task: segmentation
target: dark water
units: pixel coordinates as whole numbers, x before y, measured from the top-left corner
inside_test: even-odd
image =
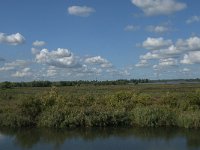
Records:
[[[89,150],[200,150],[200,130],[193,130],[179,129],[169,128],[165,129],[161,128],[157,129],[138,128],[130,129],[114,128],[100,129],[96,129],[81,129],[67,130],[33,129],[14,130],[6,129],[0,129],[0,150],[19,150],[23,149],[40,150]]]

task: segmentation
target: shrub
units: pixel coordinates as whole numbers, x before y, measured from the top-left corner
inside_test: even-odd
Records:
[[[133,110],[133,114],[134,120],[133,118],[134,122],[133,123],[138,125],[141,126],[148,126],[152,127],[167,126],[171,125],[173,126],[175,121],[174,114],[172,110],[164,108],[165,107],[152,106],[150,107],[138,107]]]
[[[147,106],[152,104],[152,97],[150,95],[141,93],[141,95],[140,93],[137,97],[137,102],[138,104],[143,106]]]
[[[194,111],[196,112],[192,111],[194,112],[190,111],[187,111],[183,112],[179,112],[176,122],[177,122],[177,126],[187,128],[199,128],[200,126],[200,111]]]
[[[28,124],[32,125],[36,125],[37,123],[37,121],[38,117],[42,110],[42,105],[41,100],[37,99],[39,98],[33,97],[28,97],[24,99],[18,104],[19,111],[19,115],[26,119],[28,122]]]

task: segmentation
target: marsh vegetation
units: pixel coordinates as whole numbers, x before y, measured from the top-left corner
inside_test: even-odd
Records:
[[[140,84],[138,85],[86,85],[78,86],[56,87],[30,87],[6,88],[0,90],[0,126],[5,127],[17,128],[28,127],[33,127],[64,128],[87,127],[134,127],[138,126],[143,127],[170,127],[193,128],[200,128],[200,84],[155,85],[147,84],[149,85]]]

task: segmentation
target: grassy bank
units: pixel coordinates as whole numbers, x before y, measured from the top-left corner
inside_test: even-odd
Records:
[[[0,126],[17,128],[24,127],[44,127],[57,128],[80,127],[95,127],[118,126],[124,126],[161,127],[172,127],[170,126],[188,128],[200,128],[200,85],[194,85],[184,84],[182,85],[144,85],[104,86],[82,86],[78,87],[74,86],[70,87],[34,88],[22,88],[4,89],[0,91]]]

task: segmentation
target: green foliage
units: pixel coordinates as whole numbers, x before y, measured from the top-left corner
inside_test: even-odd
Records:
[[[2,88],[19,87],[43,87],[60,86],[72,86],[95,85],[124,85],[131,84],[136,83],[134,84],[143,83],[147,83],[150,81],[147,79],[133,79],[129,80],[125,79],[118,79],[120,80],[110,81],[99,81],[95,80],[91,81],[85,81],[81,80],[77,81],[61,81],[57,82],[45,81],[41,81],[23,82],[4,82],[0,83],[0,89],[2,86]]]
[[[177,118],[177,124],[179,127],[190,128],[199,128],[200,126],[200,111],[188,111],[184,112],[179,112],[179,114]]]
[[[84,127],[130,126],[157,127],[164,126],[173,126],[189,128],[200,128],[200,93],[199,87],[195,88],[190,87],[183,89],[183,86],[159,85],[136,85],[125,86],[84,86],[77,87],[73,86],[66,88],[53,87],[49,88],[14,88],[3,90],[4,92],[0,94],[0,126],[13,127],[13,128],[26,127],[38,127],[61,128]],[[187,92],[183,92],[183,90],[188,90]]]
[[[49,92],[46,92],[45,94],[40,97],[40,99],[44,109],[48,107],[54,106],[53,105],[57,102],[55,101],[59,98],[58,94],[58,91],[56,87],[52,87]]]
[[[7,89],[12,88],[12,83],[7,81],[5,82],[0,83],[0,89]]]
[[[19,115],[26,119],[28,121],[27,125],[32,126],[36,125],[37,123],[37,118],[40,114],[42,110],[42,104],[40,99],[31,97],[27,97],[27,98],[22,100],[20,104],[18,106],[19,111]]]
[[[133,110],[134,118],[134,123],[140,126],[161,127],[160,126],[171,126],[175,125],[175,117],[173,111],[174,110],[167,109],[163,107],[153,106],[154,107],[150,106],[152,107],[138,107]]]

